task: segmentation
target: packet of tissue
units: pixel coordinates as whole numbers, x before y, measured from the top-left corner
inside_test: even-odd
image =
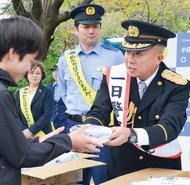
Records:
[[[84,134],[98,141],[98,142],[103,144],[104,143],[110,140],[110,137],[112,133],[112,130],[108,127],[96,125],[90,125],[85,131],[84,129]],[[76,125],[70,128],[70,132],[71,132],[79,128],[81,128],[82,125]]]
[[[44,165],[45,166],[50,166],[55,164],[59,164],[70,161],[78,160],[79,158],[78,154],[74,152],[70,151],[71,152],[65,153],[55,158]]]
[[[77,160],[79,159],[79,157],[77,153],[71,151],[67,153],[64,153],[50,161],[43,165],[44,166],[51,166],[56,164],[60,164],[66,162]],[[24,172],[30,170],[40,168],[38,167],[33,167],[29,168],[23,168],[22,167],[21,172]]]

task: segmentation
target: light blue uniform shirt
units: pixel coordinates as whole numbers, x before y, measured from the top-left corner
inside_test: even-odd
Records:
[[[107,67],[120,64],[124,62],[124,57],[122,53],[119,49],[112,47],[114,46],[103,45],[102,43],[98,42],[92,50],[91,52],[87,53],[85,53],[80,45],[78,45],[78,48],[77,53],[80,57],[81,64],[83,73],[86,80],[89,85],[96,91],[99,89],[103,77],[103,73],[100,71],[98,71],[98,67],[103,66],[107,68]],[[60,90],[61,96],[67,108],[66,112],[69,114],[76,115],[86,115],[87,111],[91,110],[89,105],[83,97],[74,80],[71,74],[66,61],[64,54],[62,54],[59,59],[58,64],[58,82]]]

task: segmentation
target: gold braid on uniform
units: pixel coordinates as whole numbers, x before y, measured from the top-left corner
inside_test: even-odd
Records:
[[[153,126],[158,126],[163,130],[165,137],[165,141],[169,140],[168,139],[168,135],[166,129],[164,128],[165,127],[160,124],[156,124],[156,125]]]
[[[166,79],[179,85],[186,85],[188,81],[187,80],[187,79],[180,75],[176,73],[171,71],[171,70],[166,69],[166,70],[163,71],[161,75],[162,77]]]
[[[128,126],[130,123],[132,128],[134,127],[134,121],[137,110],[137,108],[133,102],[131,101],[129,105],[128,111],[127,114],[127,119],[126,121]]]

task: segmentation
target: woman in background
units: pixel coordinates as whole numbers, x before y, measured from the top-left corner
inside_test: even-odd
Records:
[[[45,79],[46,75],[44,64],[40,62],[34,62],[31,66],[31,71],[26,73],[24,76],[29,83],[29,86],[22,88],[17,92],[16,97],[16,101],[19,117],[19,124],[21,128],[23,133],[27,139],[33,137],[42,136],[51,132],[52,131],[51,122],[51,117],[53,109],[53,95],[51,90],[41,84],[44,79]]]

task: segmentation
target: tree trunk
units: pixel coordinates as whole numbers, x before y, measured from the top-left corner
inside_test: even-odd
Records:
[[[60,9],[64,4],[64,0],[31,0],[27,3],[21,0],[11,0],[14,9],[17,15],[21,15],[26,17],[32,20],[38,25],[42,28],[45,37],[48,44],[48,50],[54,38],[54,32],[56,28],[61,24],[59,23],[65,22],[70,19],[69,11],[67,11],[60,13]],[[77,5],[76,6],[80,5],[85,4],[91,3],[94,0],[84,0],[84,1]]]

